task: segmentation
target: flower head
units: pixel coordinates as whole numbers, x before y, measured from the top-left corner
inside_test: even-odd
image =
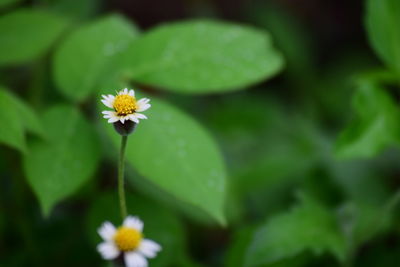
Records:
[[[145,239],[142,234],[143,226],[143,222],[137,217],[131,216],[127,216],[124,221],[122,226],[116,229],[113,224],[109,222],[104,222],[98,230],[99,235],[103,238],[104,242],[100,243],[97,248],[104,259],[111,260],[115,259],[122,255],[126,266],[129,267],[147,267],[147,258],[154,258],[161,249],[161,246],[157,243],[149,239]]]
[[[150,99],[146,98],[143,98],[137,101],[135,97],[134,89],[129,90],[126,88],[118,92],[116,96],[112,95],[102,95],[102,103],[106,106],[115,110],[111,111],[103,111],[102,113],[104,118],[108,119],[108,123],[114,123],[120,121],[123,125],[125,121],[130,120],[136,123],[139,123],[139,119],[147,119],[147,117],[139,112],[143,112],[152,106],[149,103]]]

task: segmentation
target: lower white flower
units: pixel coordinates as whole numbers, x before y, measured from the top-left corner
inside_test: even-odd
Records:
[[[147,267],[148,263],[146,258],[154,258],[161,249],[160,245],[152,240],[143,238],[143,222],[137,217],[131,216],[127,216],[124,221],[122,226],[116,229],[113,224],[109,222],[104,222],[98,230],[99,235],[103,238],[104,242],[100,243],[97,248],[104,259],[111,260],[115,259],[122,254],[126,267]]]

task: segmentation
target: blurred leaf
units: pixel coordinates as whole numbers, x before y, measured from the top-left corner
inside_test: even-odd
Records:
[[[240,267],[244,266],[244,259],[246,250],[251,242],[254,232],[254,227],[249,227],[234,232],[233,238],[227,251],[226,258],[225,266],[232,267]]]
[[[347,203],[342,207],[340,216],[343,231],[347,236],[349,240],[355,249],[359,248],[372,238],[388,229],[388,227],[390,224],[390,220],[391,214],[388,214],[385,209],[381,209],[383,208],[385,203],[381,203],[381,205],[379,205],[368,203],[364,203],[361,201],[356,202],[351,202]]]
[[[90,94],[99,83],[103,75],[108,75],[115,70],[114,61],[121,53],[135,38],[138,33],[135,27],[122,17],[118,15],[112,15],[94,22],[79,29],[74,32],[65,40],[57,51],[54,58],[54,77],[59,89],[68,97],[76,101],[82,101]]]
[[[0,0],[0,8],[8,7],[9,6],[14,5],[22,1],[23,0]]]
[[[336,153],[337,157],[342,158],[371,157],[379,153],[384,149],[391,145],[398,144],[400,136],[400,114],[397,105],[386,91],[377,85],[366,81],[360,81],[356,93],[353,98],[353,108],[357,115],[357,119],[353,120],[347,128],[340,135],[336,145]]]
[[[26,143],[24,133],[24,127],[22,123],[22,119],[19,115],[12,102],[14,99],[6,91],[0,90],[0,124],[3,125],[0,129],[0,141],[10,146],[18,149],[21,151],[25,151],[26,147]]]
[[[287,69],[290,75],[294,75],[296,79],[303,80],[310,76],[314,76],[314,57],[312,44],[310,36],[306,29],[296,17],[286,10],[282,9],[275,4],[266,1],[261,3],[260,5],[252,5],[248,15],[251,21],[253,21],[256,25],[264,28],[270,32],[275,41],[276,45],[283,53],[287,62]]]
[[[265,32],[248,27],[220,22],[206,21],[190,21],[163,25],[154,29],[144,35],[131,46],[124,57],[124,64],[135,81],[173,91],[185,93],[204,93],[229,91],[245,87],[272,77],[280,71],[283,65],[283,60],[281,56],[272,46],[269,35]]]
[[[21,9],[10,13],[9,13],[0,17],[0,41],[2,48],[0,51],[0,65],[17,64],[25,63],[36,59],[44,54],[56,40],[67,25],[66,20],[62,17],[44,11],[36,10]]]
[[[265,136],[266,144],[264,149],[258,148],[259,155],[254,160],[237,172],[235,176],[239,179],[238,183],[241,191],[250,193],[254,190],[258,189],[262,186],[278,183],[282,183],[287,178],[292,177],[297,179],[305,172],[315,165],[320,159],[319,148],[316,144],[316,137],[307,132],[310,129],[305,129],[304,125],[301,125],[293,120],[291,124],[291,128],[290,132],[280,129],[275,132]]]
[[[225,266],[230,267],[241,267],[245,266],[244,262],[246,251],[252,240],[253,235],[256,227],[252,226],[242,229],[240,229],[234,233],[233,238],[228,249],[226,256]],[[306,266],[307,260],[309,261],[309,257],[305,257],[302,253],[301,255],[269,264],[263,265],[261,266],[276,267],[297,267]]]
[[[335,220],[335,216],[327,209],[323,206],[307,196],[303,196],[301,204],[295,207],[290,211],[286,213],[272,217],[268,222],[259,228],[255,233],[246,255],[246,266],[255,266],[269,264],[277,262],[283,259],[292,257],[306,250],[310,250],[315,254],[319,255],[325,252],[329,252],[335,256],[341,261],[344,259],[346,251],[346,245],[343,237]]]
[[[240,194],[246,194],[254,196],[255,192],[279,183],[286,183],[289,177],[297,181],[301,175],[321,160],[320,134],[312,123],[297,114],[285,110],[282,102],[274,100],[272,95],[267,95],[267,100],[262,94],[250,94],[238,93],[234,95],[227,96],[208,106],[206,120],[218,137],[218,141],[222,144],[232,175],[234,186]],[[238,106],[242,108],[238,113]]]
[[[385,207],[392,202],[391,191],[387,179],[381,169],[382,167],[377,166],[376,159],[372,160],[342,161],[337,162],[333,160],[330,164],[330,172],[334,180],[342,189],[344,196],[348,201],[340,208],[338,213],[342,228],[348,239],[350,244],[356,249],[364,244],[372,238],[386,230],[389,225],[392,210]],[[386,153],[380,156],[385,163],[389,163],[390,161]],[[398,155],[394,160],[398,162]],[[383,168],[388,170],[388,167]]]
[[[14,105],[18,113],[18,115],[23,125],[26,129],[26,130],[39,136],[42,137],[45,135],[44,131],[43,126],[39,120],[36,113],[32,110],[30,106],[27,105],[18,99],[16,97],[15,100]]]
[[[51,108],[42,116],[43,124],[46,125],[46,141],[35,141],[30,144],[30,151],[24,158],[24,170],[28,180],[39,200],[44,214],[48,215],[54,205],[58,202],[74,193],[86,182],[91,178],[97,168],[99,161],[99,146],[96,134],[91,126],[75,108],[69,106],[59,105]]]
[[[162,245],[162,250],[155,259],[150,260],[150,266],[170,266],[178,264],[178,259],[185,254],[185,239],[182,224],[173,213],[156,203],[147,199],[131,194],[127,194],[127,203],[129,214],[138,216],[144,221],[144,233],[146,237],[155,241]],[[109,193],[97,196],[93,204],[88,213],[87,228],[87,232],[94,246],[102,241],[97,232],[98,227],[105,221],[111,221],[115,226],[119,226],[122,222],[120,217],[120,213],[118,209],[118,200],[116,193]]]
[[[226,173],[224,163],[217,146],[204,128],[186,114],[160,99],[152,98],[151,102],[152,106],[146,114],[150,118],[140,123],[134,133],[128,140],[126,156],[129,163],[143,176],[180,200],[196,206],[207,212],[221,223],[226,223],[223,212],[226,190]],[[118,148],[120,143],[120,137],[114,130],[111,124],[106,125],[108,132],[114,143]]]
[[[398,73],[400,73],[400,29],[398,26],[400,23],[400,2],[397,0],[367,0],[367,9],[365,22],[371,44],[377,54],[389,67],[394,69]]]
[[[79,0],[39,0],[51,10],[60,14],[68,16],[73,18],[82,19],[89,17],[95,14],[99,10],[99,6],[101,1],[97,0],[87,0],[83,1]]]
[[[4,125],[0,129],[0,142],[4,143],[21,151],[25,151],[26,147],[25,132],[29,131],[33,133],[41,135],[43,134],[43,130],[36,115],[33,110],[18,98],[9,92],[4,88],[0,86],[0,125]]]
[[[311,108],[314,108],[314,112],[317,113],[321,121],[325,122],[329,121],[331,128],[342,127],[343,123],[349,118],[342,114],[351,114],[351,99],[350,95],[354,93],[354,77],[361,75],[365,75],[366,71],[376,68],[376,61],[372,56],[369,50],[365,52],[358,47],[356,48],[351,48],[341,53],[331,60],[324,69],[319,71],[317,81],[314,81],[312,85],[315,96],[310,102]],[[338,125],[336,126],[335,121]]]
[[[343,193],[347,198],[369,205],[369,204],[380,206],[389,196],[390,188],[384,178],[384,176],[380,171],[376,172],[377,165],[370,160],[335,161],[332,157],[328,162],[329,173],[336,184],[341,187]]]

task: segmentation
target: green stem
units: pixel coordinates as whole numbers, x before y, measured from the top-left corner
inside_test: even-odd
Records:
[[[125,152],[127,141],[127,136],[122,136],[121,143],[121,144],[118,167],[118,190],[119,196],[120,208],[122,219],[126,218],[127,216],[127,210],[125,197],[124,184],[124,160]]]

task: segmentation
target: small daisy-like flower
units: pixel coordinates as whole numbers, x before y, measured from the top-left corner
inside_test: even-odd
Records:
[[[115,110],[111,111],[103,111],[102,113],[104,118],[108,119],[108,123],[114,123],[120,121],[123,125],[125,121],[131,120],[136,123],[139,123],[139,119],[148,119],[145,115],[140,113],[150,108],[151,106],[149,103],[150,99],[146,98],[143,98],[137,101],[135,97],[134,89],[129,90],[126,88],[118,92],[116,96],[112,95],[102,95],[102,103],[106,106]]]
[[[129,267],[144,267],[148,266],[147,258],[154,258],[161,249],[160,245],[152,240],[143,238],[142,229],[143,231],[143,222],[137,217],[131,216],[127,216],[124,221],[122,226],[116,229],[113,224],[109,222],[104,222],[98,230],[99,235],[103,238],[104,242],[100,243],[97,248],[104,259],[113,260],[122,255],[126,266]]]

